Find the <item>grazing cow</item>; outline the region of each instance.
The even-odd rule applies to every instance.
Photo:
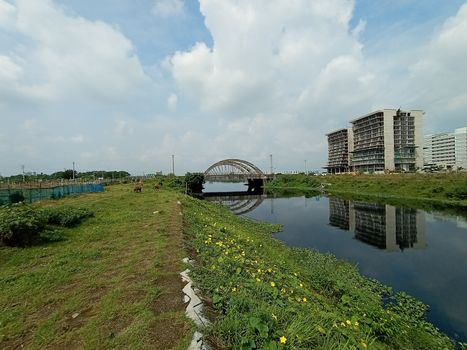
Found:
[[[142,191],[143,186],[143,182],[141,181],[139,181],[135,183],[134,190],[135,193],[141,193]]]

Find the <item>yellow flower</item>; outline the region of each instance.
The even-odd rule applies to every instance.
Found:
[[[271,270],[273,269],[269,268],[266,270],[270,273],[273,271]]]
[[[236,292],[237,290],[237,289],[235,286],[233,289],[232,287],[232,292]]]
[[[257,269],[257,272],[260,273],[261,273],[262,270],[261,269]]]
[[[296,276],[297,276],[297,273],[294,272],[293,274]]]
[[[276,320],[277,322],[277,316],[274,314],[272,314],[272,318]]]
[[[346,320],[347,325],[351,325],[352,324],[350,320]]]
[[[359,326],[359,322],[358,321],[354,321],[356,322],[354,323],[357,328]]]
[[[257,282],[261,282],[261,279],[257,278],[256,279]]]
[[[365,342],[361,342],[361,345],[364,346],[362,347],[366,349],[367,348],[367,344]]]
[[[342,322],[339,324],[343,327],[344,327],[347,325],[343,322]]]
[[[299,286],[303,288],[303,284],[302,283],[298,284],[301,285]]]
[[[275,282],[271,281],[270,283],[271,287],[275,287],[276,286]]]
[[[302,299],[305,304],[307,302],[307,298],[306,297],[302,297],[304,298]]]
[[[285,344],[287,340],[288,339],[284,336],[281,336],[279,339],[281,344]]]

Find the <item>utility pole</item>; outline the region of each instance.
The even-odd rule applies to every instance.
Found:
[[[273,172],[273,163],[272,154],[270,154],[270,173],[272,176]]]
[[[75,179],[75,163],[73,160],[72,178],[74,182]]]
[[[25,181],[25,165],[23,165],[21,166],[22,170],[22,177],[24,183]]]
[[[307,160],[304,160],[305,166],[305,175],[307,175]]]
[[[175,175],[175,171],[174,168],[175,170],[174,163],[174,155],[172,155],[172,174]]]

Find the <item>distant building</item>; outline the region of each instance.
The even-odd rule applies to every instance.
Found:
[[[422,129],[423,111],[417,110],[404,111],[393,109],[383,109],[368,114],[353,120],[351,129],[342,129],[328,134],[328,162],[327,169],[329,173],[336,173],[350,171],[372,172],[395,171],[414,171],[423,167],[423,136]]]
[[[425,166],[440,166],[447,169],[467,169],[467,127],[455,129],[453,133],[442,133],[426,135],[424,139],[424,160]]]
[[[327,169],[329,173],[336,173],[349,172],[351,169],[351,157],[353,149],[353,136],[352,129],[348,128],[349,129],[341,129],[327,134],[328,140],[328,162]]]

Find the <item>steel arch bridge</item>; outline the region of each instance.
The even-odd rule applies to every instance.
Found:
[[[269,179],[270,175],[267,175],[261,171],[258,167],[248,161],[237,159],[226,159],[215,163],[208,168],[204,173],[205,181],[217,181],[221,182],[232,181],[248,181],[261,180],[263,181]]]

